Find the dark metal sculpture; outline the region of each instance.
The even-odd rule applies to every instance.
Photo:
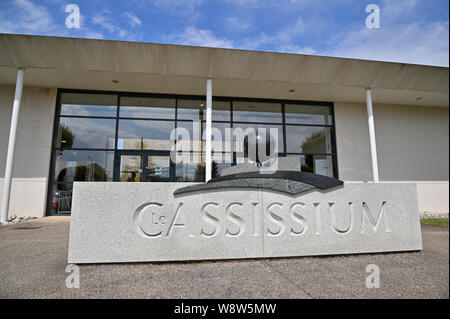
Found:
[[[261,167],[262,163],[268,161],[276,155],[275,148],[277,142],[270,133],[267,129],[265,134],[261,134],[259,130],[256,129],[257,133],[253,132],[245,136],[244,141],[244,156],[249,159],[257,163],[257,167]]]
[[[325,176],[307,172],[280,170],[273,173],[269,173],[263,174],[258,171],[253,171],[226,175],[212,179],[206,183],[189,186],[178,189],[173,193],[175,195],[198,191],[206,191],[224,189],[249,188],[266,189],[283,192],[293,195],[308,191],[316,188],[324,190],[344,184],[341,180],[336,179]],[[277,155],[275,151],[275,146],[277,142],[266,129],[266,134],[261,134],[258,129],[258,133],[251,133],[244,138],[244,153],[245,157],[256,163],[259,168],[263,163],[268,161]]]
[[[307,172],[287,171],[278,171],[272,174],[262,174],[258,172],[248,172],[228,175],[219,177],[212,179],[206,183],[189,186],[178,189],[174,192],[174,195],[197,191],[201,191],[214,190],[226,188],[261,188],[283,192],[294,195],[317,188],[321,190],[329,189],[343,184],[343,181],[325,176]]]

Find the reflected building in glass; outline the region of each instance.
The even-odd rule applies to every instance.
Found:
[[[77,92],[61,90],[59,96],[57,126],[53,149],[51,213],[66,213],[70,210],[71,187],[74,181],[153,182],[203,182],[205,178],[205,101],[200,97],[188,96],[117,93]],[[278,157],[290,156],[297,157],[300,170],[337,177],[333,139],[333,124],[332,105],[325,103],[318,105],[280,101],[227,98],[213,99],[212,118],[213,137],[212,142],[212,177],[220,176],[222,169],[239,163],[236,153],[243,151],[243,141],[233,136],[233,129],[276,129],[278,133]],[[189,140],[174,139],[171,133],[176,128],[185,130],[189,136]],[[190,149],[174,163],[170,156],[175,148],[179,150]]]

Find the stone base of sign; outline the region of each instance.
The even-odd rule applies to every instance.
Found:
[[[416,185],[402,183],[348,184],[325,191],[313,190],[295,196],[268,190],[241,188],[173,195],[174,190],[194,183],[74,183],[68,263],[99,263],[221,259],[348,254],[422,250],[422,244]]]

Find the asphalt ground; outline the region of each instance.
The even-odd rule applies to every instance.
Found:
[[[422,226],[423,250],[418,252],[349,255],[339,256],[213,261],[80,265],[80,288],[66,288],[67,255],[69,232],[69,217],[48,217],[11,225],[0,225],[0,298],[449,298],[449,228]],[[378,265],[380,274],[380,288],[366,288],[366,267],[370,264]]]

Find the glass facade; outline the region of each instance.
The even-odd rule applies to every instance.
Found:
[[[74,90],[60,90],[56,114],[49,191],[48,214],[70,214],[73,181],[170,182],[205,181],[205,97],[200,97],[147,94],[79,92]],[[300,170],[337,177],[333,125],[332,103],[283,101],[213,97],[212,124],[212,177],[220,176],[222,169],[236,164],[236,153],[242,146],[226,133],[227,129],[274,128],[278,129],[278,156],[298,157]],[[180,161],[172,162],[170,155],[175,143],[171,134],[174,128],[185,128],[192,140],[184,143],[190,143],[190,153]],[[183,146],[177,141],[177,149]]]

